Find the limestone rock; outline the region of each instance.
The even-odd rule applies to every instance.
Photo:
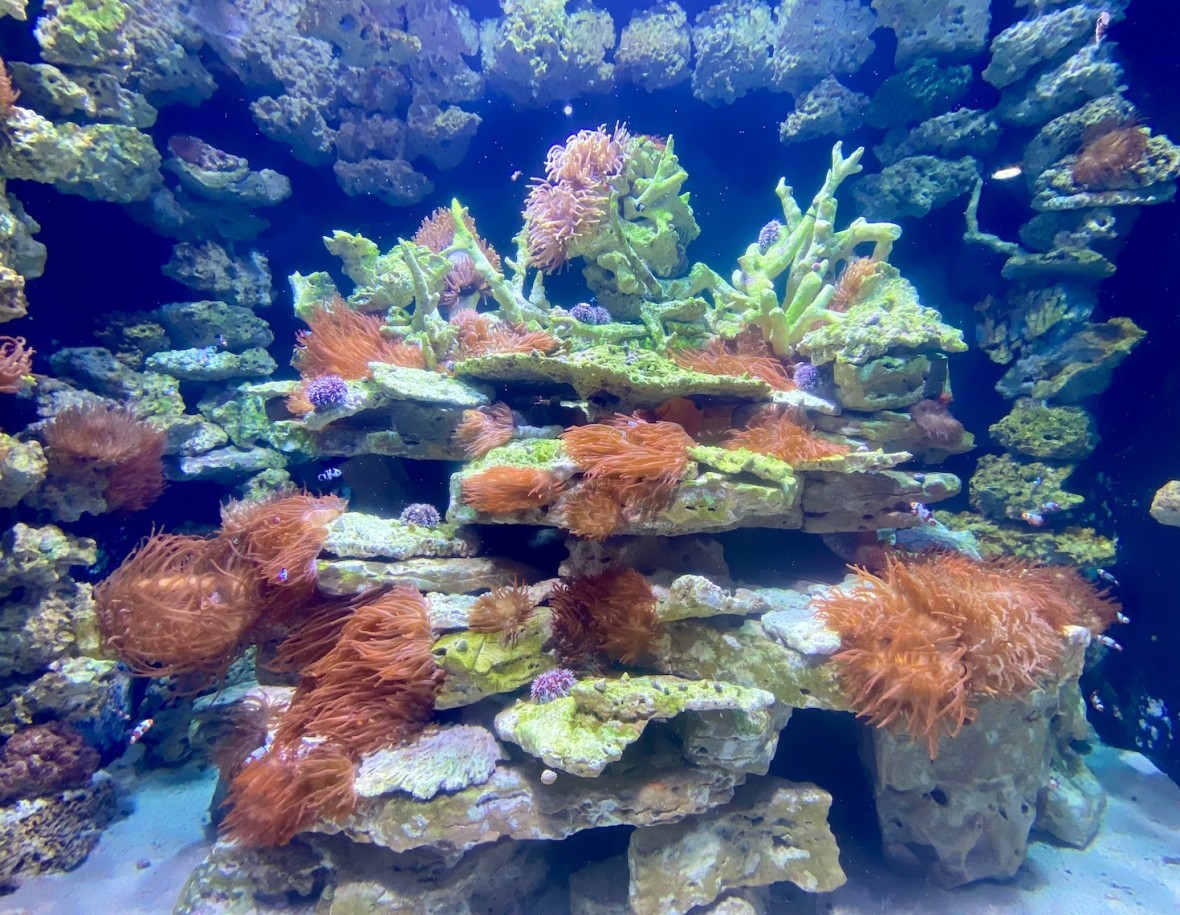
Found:
[[[828,892],[842,885],[846,879],[838,861],[838,848],[826,821],[832,797],[816,786],[770,777],[740,787],[728,805],[680,823],[639,829],[632,835],[628,851],[631,911],[638,915],[658,915],[687,912],[695,906],[709,904],[727,889],[789,881],[810,892]]]
[[[1150,509],[1151,516],[1160,523],[1172,526],[1180,526],[1180,481],[1173,480],[1167,483],[1157,491],[1153,499]]]

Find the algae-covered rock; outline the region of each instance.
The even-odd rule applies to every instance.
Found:
[[[326,594],[352,594],[372,588],[407,583],[421,590],[456,594],[473,593],[511,584],[515,579],[532,580],[537,577],[533,569],[521,563],[493,557],[444,557],[440,558],[417,558],[390,562],[350,559],[317,561],[317,586]]]
[[[1180,526],[1180,481],[1173,480],[1168,482],[1158,490],[1153,498],[1150,510],[1151,516],[1161,524],[1173,526]]]
[[[546,635],[535,630],[512,642],[505,642],[498,633],[459,632],[447,634],[438,639],[433,648],[434,660],[447,674],[435,702],[436,708],[445,709],[471,705],[486,697],[514,691],[533,681],[537,675],[556,666],[553,659],[541,651]]]
[[[1066,461],[1077,461],[1089,455],[1097,444],[1098,436],[1093,419],[1087,411],[1079,407],[1053,407],[1029,398],[1019,399],[1009,414],[988,429],[991,435],[1005,449],[1035,458]]]
[[[622,825],[643,826],[676,821],[727,801],[741,776],[735,772],[685,765],[681,753],[668,734],[654,731],[643,737],[631,759],[629,755],[593,780],[558,774],[556,779],[542,779],[543,763],[500,763],[486,783],[421,801],[403,792],[362,800],[357,811],[346,823],[322,822],[314,827],[318,831],[343,834],[356,840],[401,852],[426,846],[454,859],[465,850],[504,838],[523,840],[561,839],[586,829]]]
[[[420,800],[429,800],[441,792],[452,792],[488,782],[498,761],[505,758],[504,752],[490,731],[477,726],[460,725],[427,730],[400,747],[380,750],[365,757],[359,766],[354,787],[359,797],[375,797],[395,791],[405,792]]]
[[[1116,542],[1091,528],[1075,525],[1034,528],[1022,522],[993,521],[981,515],[965,512],[957,514],[939,511],[935,518],[953,531],[971,534],[984,558],[1010,556],[1045,564],[1078,566],[1084,568],[1099,568],[1113,564],[1116,559]]]
[[[240,353],[217,349],[214,345],[205,347],[174,350],[152,354],[145,361],[145,368],[185,381],[218,381],[249,378],[265,378],[273,374],[278,366],[264,348],[252,347]]]
[[[761,762],[744,760],[764,772],[777,742],[777,719],[771,712],[775,698],[764,690],[741,687],[718,681],[693,681],[664,676],[625,677],[617,679],[582,680],[573,687],[568,696],[542,704],[521,700],[496,716],[497,733],[553,767],[584,777],[599,776],[609,764],[619,760],[627,746],[637,741],[650,721],[669,719],[684,713],[732,713],[725,720],[734,728],[729,740],[752,744],[760,749]],[[727,769],[730,757],[702,760]]]
[[[864,300],[851,307],[841,320],[810,331],[803,336],[798,351],[818,366],[838,360],[859,365],[886,355],[907,355],[936,352],[964,352],[967,348],[961,331],[943,323],[938,312],[919,303],[917,293],[911,283],[899,276],[890,276],[872,285]]]
[[[768,611],[770,606],[755,592],[744,589],[731,593],[704,577],[699,575],[683,575],[674,580],[656,607],[658,616],[662,623],[694,618],[706,618],[722,615],[746,616],[759,615]]]
[[[809,893],[831,892],[847,880],[839,864],[839,850],[826,820],[832,796],[814,785],[769,777],[738,788],[729,804],[680,823],[637,829],[632,835],[628,849],[630,910],[638,915],[660,915],[684,912],[715,901],[726,889],[790,881]]]
[[[654,352],[617,346],[593,346],[555,358],[532,354],[497,354],[468,359],[456,363],[454,370],[457,375],[492,382],[545,383],[569,386],[583,399],[605,394],[618,399],[617,409],[621,412],[654,407],[677,397],[693,394],[742,399],[759,400],[768,396],[771,390],[766,383],[752,377],[720,376],[691,371]]]
[[[40,485],[45,478],[48,465],[40,443],[35,440],[22,442],[0,431],[0,508],[8,508],[14,506]]]
[[[323,548],[325,552],[341,558],[363,559],[380,558],[399,560],[420,557],[435,558],[476,556],[481,543],[475,531],[447,523],[442,523],[435,527],[427,527],[359,512],[346,512],[330,524]]]
[[[1028,520],[1032,527],[1059,512],[1069,511],[1085,501],[1082,496],[1064,489],[1064,482],[1074,470],[1072,465],[1051,465],[1040,462],[1023,463],[1006,454],[1001,456],[987,455],[981,457],[969,484],[971,504],[987,516],[997,520]]]
[[[1071,336],[1042,347],[1017,360],[996,385],[997,391],[1009,399],[1025,396],[1058,404],[1074,404],[1090,396],[1103,392],[1109,386],[1114,369],[1128,356],[1145,334],[1130,318],[1117,317],[1102,323],[1085,323]]]

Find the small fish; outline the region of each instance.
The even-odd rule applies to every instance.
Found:
[[[1097,690],[1094,690],[1089,697],[1089,703],[1094,710],[1100,713],[1105,712],[1105,706]]]
[[[227,340],[224,334],[218,334],[216,338],[216,344],[218,348],[222,349],[226,349],[228,346]]]
[[[1119,652],[1124,651],[1123,646],[1109,636],[1103,635],[1099,635],[1096,640],[1104,646]]]
[[[1116,587],[1120,586],[1118,580],[1108,571],[1102,568],[1097,568],[1095,571],[1096,576],[1101,579]]]
[[[910,511],[919,518],[923,524],[933,525],[938,523],[931,510],[924,503],[918,502],[910,502]]]
[[[1062,510],[1061,503],[1050,500],[1042,503],[1038,511],[1041,515],[1058,512]]]
[[[1130,618],[1121,611],[1116,611],[1116,619],[1118,623],[1125,625],[1131,622]]]
[[[337,479],[342,476],[342,470],[338,467],[332,467],[326,469],[319,474],[317,478],[321,481],[327,481]]]
[[[1094,42],[1096,46],[1100,44],[1104,38],[1111,24],[1112,19],[1110,11],[1104,10],[1098,15],[1095,25],[1094,38]]]
[[[281,568],[277,576],[276,576],[279,583],[286,583],[289,577],[288,572],[286,568]]]
[[[1019,514],[1021,519],[1033,527],[1042,527],[1046,521],[1042,513],[1030,511],[1023,511]]]
[[[522,170],[515,170],[510,176],[510,180],[514,182],[518,181],[522,176]]]
[[[1033,488],[1040,488],[1044,484],[1044,480],[1043,476],[1037,476],[1032,482]]]
[[[149,717],[138,723],[132,731],[129,737],[128,745],[133,746],[141,739],[154,724],[154,718]]]
[[[992,179],[1001,181],[1014,179],[1022,174],[1022,169],[1020,165],[1013,164],[996,169],[991,176]]]

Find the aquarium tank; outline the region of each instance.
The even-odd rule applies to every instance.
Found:
[[[0,914],[355,915],[769,915],[1161,913],[1180,911],[1180,630],[1175,573],[1180,547],[1180,10],[1163,0],[0,0]]]

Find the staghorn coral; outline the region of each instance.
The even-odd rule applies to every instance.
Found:
[[[672,358],[680,366],[696,371],[717,375],[750,376],[764,381],[775,390],[791,390],[797,387],[780,360],[776,358],[756,328],[748,328],[731,341],[715,338],[711,339],[703,349],[688,349],[673,353]]]
[[[628,665],[635,663],[651,652],[660,632],[655,595],[643,576],[633,569],[611,569],[599,575],[558,582],[550,592],[549,605],[552,610],[553,643],[559,657],[572,664],[586,662],[601,653]]]
[[[514,430],[512,411],[506,404],[497,403],[484,410],[470,410],[464,411],[462,420],[454,431],[455,439],[470,458],[480,458],[495,448],[505,444],[512,439]]]
[[[188,679],[187,688],[194,692],[220,679],[246,645],[247,634],[263,610],[256,569],[222,540],[158,533],[136,548],[111,575],[94,588],[96,617],[103,648],[120,658],[136,675],[152,677],[176,676]]]
[[[68,479],[98,474],[104,480],[103,498],[109,511],[123,510],[136,511],[151,505],[165,488],[162,459],[166,443],[165,433],[153,427],[127,407],[92,402],[67,408],[54,416],[42,429],[41,436],[47,446],[51,471]]]
[[[384,363],[410,368],[425,368],[425,360],[419,347],[381,334],[381,318],[354,311],[337,295],[326,305],[317,306],[308,317],[309,330],[298,332],[293,364],[302,375],[309,378],[325,375],[335,375],[345,379],[361,379],[371,377],[370,363]]]
[[[535,614],[536,602],[532,599],[528,586],[521,582],[515,582],[511,585],[498,587],[478,597],[468,612],[468,628],[473,632],[498,634],[505,643],[514,646]]]
[[[544,331],[529,331],[521,325],[509,324],[484,314],[480,314],[469,309],[464,309],[451,314],[450,323],[456,330],[455,342],[448,354],[450,358],[457,360],[467,359],[491,354],[510,353],[552,353],[561,344],[556,338]]]
[[[27,379],[31,374],[32,360],[35,350],[27,346],[26,340],[22,337],[0,336],[0,393],[18,393],[28,384]],[[0,108],[0,117],[2,117],[2,108]]]
[[[1149,131],[1132,122],[1104,120],[1087,127],[1082,138],[1082,146],[1070,168],[1074,182],[1085,187],[1105,189],[1114,187],[1124,180],[1143,160],[1148,148]]]
[[[544,507],[554,502],[562,492],[565,484],[549,472],[537,468],[510,466],[495,466],[463,479],[461,485],[462,501],[477,511],[489,514],[504,514]]]
[[[731,450],[744,449],[772,456],[790,464],[817,460],[828,457],[848,454],[851,449],[846,445],[828,441],[817,436],[810,429],[804,413],[798,409],[762,408],[749,422],[745,429],[731,431],[724,446]]]
[[[1081,624],[1097,635],[1114,620],[1119,606],[1070,569],[1038,567],[1015,559],[976,561],[959,554],[940,553],[913,559],[887,554],[880,576],[856,568],[857,581],[850,587],[832,590],[816,602],[819,615],[841,637],[842,649],[832,657],[854,710],[877,727],[889,727],[926,742],[933,760],[941,738],[955,735],[978,714],[974,702],[980,697],[1012,697],[1025,694],[1055,670],[1063,651],[1062,626]]]

